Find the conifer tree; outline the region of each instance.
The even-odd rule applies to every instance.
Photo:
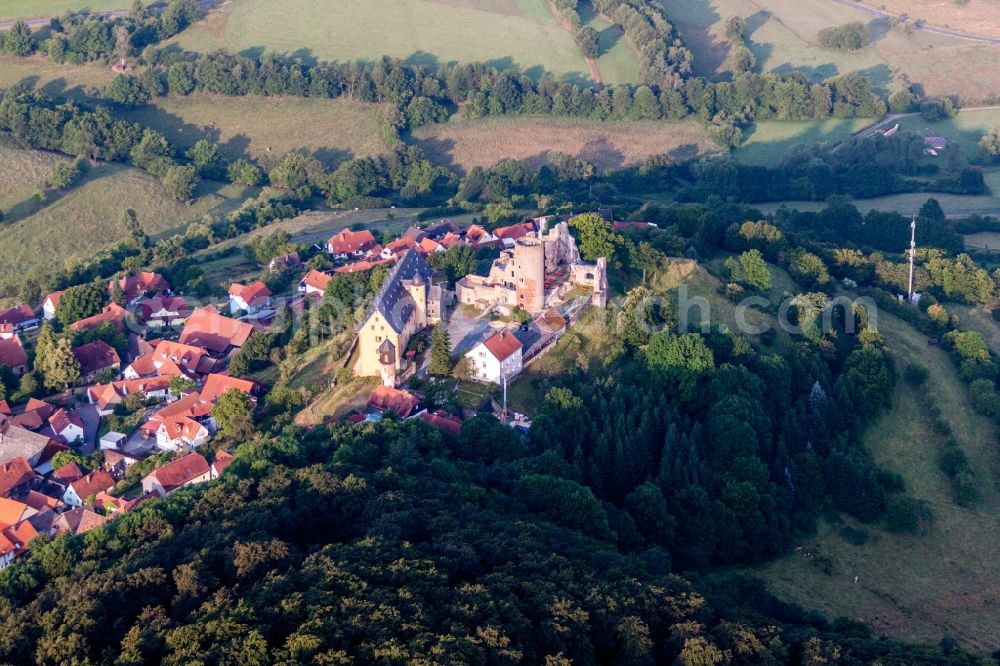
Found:
[[[447,329],[442,321],[435,326],[432,333],[430,355],[431,353],[430,362],[428,368],[429,372],[434,375],[440,376],[449,375],[451,368],[451,363],[450,359],[451,351],[450,338]]]

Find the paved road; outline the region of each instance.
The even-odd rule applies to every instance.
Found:
[[[898,20],[902,23],[912,25],[914,29],[934,34],[981,43],[1000,45],[1000,37],[972,34],[926,24],[920,21],[915,21],[909,18],[894,14],[851,0],[832,0],[836,3],[848,6],[873,16]]]
[[[128,16],[131,10],[126,9],[122,9],[102,12],[95,12],[91,13],[92,16],[102,18],[122,18]],[[30,27],[34,29],[46,27],[49,25],[53,17],[38,17],[40,18],[25,19],[24,22]],[[200,0],[201,10],[204,12],[228,0]],[[10,20],[8,21],[0,21],[0,30],[9,30],[17,21]],[[155,11],[162,11],[164,7],[163,5],[151,7]]]

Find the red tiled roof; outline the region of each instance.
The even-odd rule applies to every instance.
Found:
[[[14,489],[34,479],[34,472],[31,466],[23,456],[19,456],[0,466],[0,495],[5,497]]]
[[[0,366],[5,366],[13,368],[27,364],[27,357],[19,337],[15,334],[13,337],[0,339]]]
[[[324,293],[332,277],[331,275],[315,270],[311,270],[301,279],[301,284],[312,287]]]
[[[154,272],[140,272],[135,275],[124,277],[118,280],[118,285],[129,301],[144,293],[149,293],[170,290],[170,286],[163,276]],[[109,283],[109,293],[113,288],[114,280]]]
[[[462,421],[442,410],[438,410],[433,413],[428,412],[424,412],[419,415],[421,419],[430,425],[444,430],[457,438],[462,425]]]
[[[224,450],[217,451],[213,462],[213,466],[217,475],[221,475],[224,470],[232,463],[234,456],[230,453]]]
[[[329,251],[333,254],[347,254],[365,250],[376,243],[375,239],[369,230],[353,231],[348,229],[344,229],[328,241],[328,245]]]
[[[256,386],[252,381],[221,374],[210,374],[207,377],[200,393],[201,399],[205,401],[214,403],[224,393],[230,389],[234,389],[249,395],[253,392]]]
[[[367,271],[378,265],[385,265],[393,263],[393,259],[382,259],[375,261],[370,261],[364,260],[356,262],[336,268],[335,272],[339,274],[347,274]]]
[[[84,373],[89,374],[110,367],[118,368],[122,362],[116,350],[101,340],[96,341],[80,346],[74,350],[74,355],[79,362]]]
[[[202,424],[187,416],[176,416],[163,420],[162,426],[170,440],[185,439],[188,443],[192,442],[198,438],[198,434],[204,427]]]
[[[85,500],[92,495],[96,495],[99,492],[106,491],[116,484],[112,476],[101,468],[90,473],[71,483],[70,486],[81,500]]]
[[[28,517],[34,513],[33,509],[27,505],[21,502],[7,498],[0,498],[0,525],[7,526],[15,525]]]
[[[16,544],[15,554],[20,555],[28,551],[30,541],[38,534],[33,525],[26,520],[3,530],[3,535],[12,541]]]
[[[65,293],[63,290],[53,292],[46,297],[43,303],[47,302],[51,303],[52,308],[54,309],[58,308],[59,301],[61,300],[61,296]]]
[[[10,416],[13,413],[9,405],[6,400],[0,400],[0,415],[6,415]]]
[[[444,249],[442,245],[435,241],[425,236],[419,243],[416,248],[420,252],[424,254],[430,254],[440,249]]]
[[[524,222],[517,224],[498,228],[494,230],[493,235],[501,239],[515,240],[535,231],[535,227],[533,222]]]
[[[54,498],[33,490],[29,490],[23,501],[27,505],[39,511],[44,508],[55,509],[59,507],[63,504],[58,498]]]
[[[82,429],[84,426],[82,419],[74,413],[68,412],[65,408],[60,408],[49,417],[48,421],[52,428],[54,433],[60,434],[65,430],[72,425]]]
[[[230,286],[229,291],[230,296],[241,298],[247,305],[252,307],[265,303],[272,293],[263,281],[258,280],[248,285],[243,285],[238,283],[234,283]]]
[[[66,484],[69,484],[82,478],[85,474],[76,463],[71,462],[53,471],[52,476],[53,480]]]
[[[395,412],[402,417],[409,417],[419,404],[419,399],[411,393],[393,387],[383,386],[379,386],[370,394],[368,405],[382,411],[391,410]]]
[[[174,363],[179,369],[191,374],[196,373],[201,360],[206,354],[206,350],[200,347],[184,343],[168,341],[162,341],[156,347],[151,356],[154,366],[159,365],[158,374],[165,375],[176,374],[171,371]],[[144,364],[141,369],[146,369]],[[138,373],[137,368],[132,368]]]
[[[198,477],[209,473],[210,467],[204,457],[197,453],[191,453],[172,461],[150,473],[156,479],[167,493],[180,487]]]
[[[162,296],[158,295],[150,298],[145,298],[141,300],[138,306],[142,321],[148,321],[160,313],[160,318],[178,319],[185,318],[191,314],[192,306],[184,296]]]
[[[253,326],[248,323],[239,321],[220,315],[213,306],[209,305],[195,311],[188,319],[180,336],[179,342],[205,348],[213,352],[223,352],[230,346],[240,347],[246,342],[253,330]]]
[[[497,360],[502,362],[518,350],[522,348],[522,344],[513,333],[509,332],[506,328],[495,333],[484,341],[483,343],[487,349]]]
[[[391,242],[385,246],[385,249],[397,256],[402,254],[411,249],[415,248],[417,245],[416,241],[411,237],[403,236]]]
[[[449,249],[458,245],[464,245],[465,243],[464,238],[453,232],[449,232],[438,242],[447,249]]]
[[[58,516],[53,523],[52,529],[55,534],[66,533],[76,535],[84,533],[102,525],[106,523],[108,519],[93,511],[85,507],[76,507]]]
[[[17,326],[23,323],[38,318],[31,307],[25,304],[21,304],[0,312],[0,324],[9,324]]]
[[[106,322],[110,322],[120,331],[124,331],[124,322],[128,315],[128,311],[115,303],[111,303],[102,310],[102,312],[87,318],[78,321],[71,324],[69,328],[75,331],[80,331],[89,330],[97,327]]]

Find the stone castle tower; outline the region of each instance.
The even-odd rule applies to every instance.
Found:
[[[519,306],[529,313],[539,312],[544,308],[545,300],[545,256],[543,243],[540,239],[531,237],[523,237],[515,241],[513,253],[513,279]]]

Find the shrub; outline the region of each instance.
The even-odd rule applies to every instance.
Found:
[[[853,51],[863,48],[868,43],[868,30],[864,23],[858,22],[852,22],[841,26],[826,28],[819,31],[818,38],[819,44],[825,48],[838,50]]]

